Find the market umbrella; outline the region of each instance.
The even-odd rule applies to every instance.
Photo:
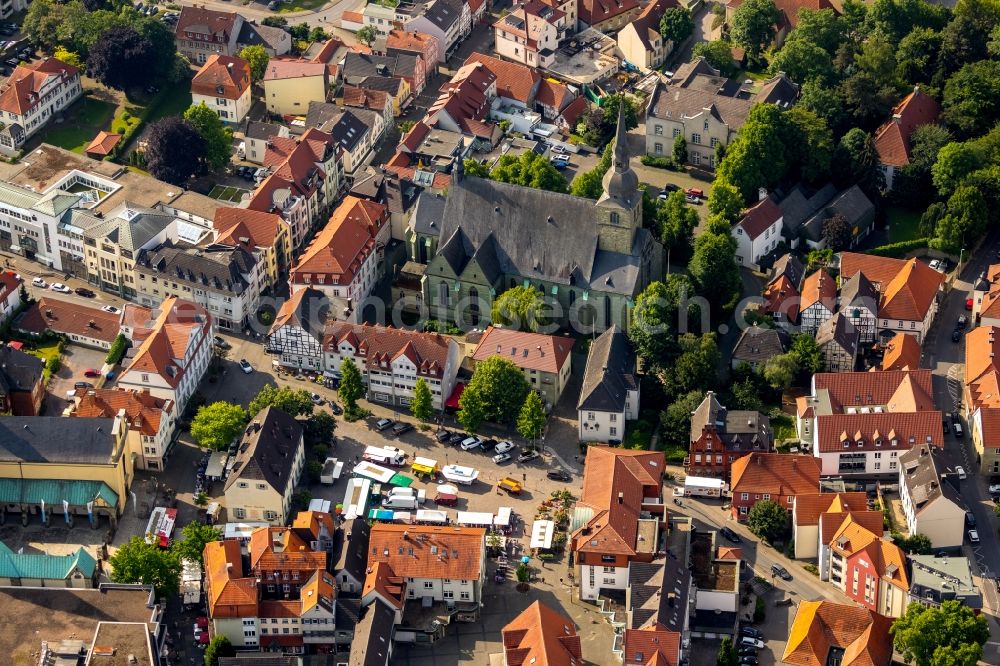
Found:
[[[530,557],[528,556],[522,556],[521,561],[522,564],[528,564],[530,560]]]

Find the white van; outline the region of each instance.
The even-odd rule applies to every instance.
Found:
[[[425,498],[425,492],[422,490],[415,494],[391,494],[384,499],[382,503],[383,508],[390,509],[416,510],[423,502]]]
[[[962,425],[956,422],[957,423],[953,423],[953,429],[955,437],[960,439],[963,438],[964,434],[962,427]]]

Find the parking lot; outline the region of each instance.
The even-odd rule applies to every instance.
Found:
[[[47,415],[60,415],[65,407],[69,404],[67,393],[73,389],[76,382],[84,381],[97,386],[97,378],[91,378],[85,377],[85,370],[90,369],[100,370],[104,363],[107,351],[84,347],[77,345],[67,345],[61,359],[61,367],[59,371],[53,374],[46,389],[46,393],[43,403],[43,412]]]

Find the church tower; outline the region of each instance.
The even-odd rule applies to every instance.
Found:
[[[618,120],[612,153],[612,165],[603,178],[603,192],[597,202],[598,226],[599,238],[598,249],[630,255],[635,233],[642,225],[642,193],[639,188],[638,176],[631,168],[624,114],[624,101],[619,106]]]

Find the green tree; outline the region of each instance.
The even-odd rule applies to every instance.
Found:
[[[671,252],[671,262],[686,263],[691,254],[694,231],[698,224],[699,218],[697,212],[686,203],[684,191],[676,190],[668,195],[667,199],[660,204],[657,209],[656,223],[659,229],[660,239],[665,249]]]
[[[190,430],[192,436],[199,445],[214,450],[222,450],[228,447],[242,432],[247,420],[247,414],[241,406],[220,401],[199,408],[192,422]]]
[[[736,651],[731,638],[725,637],[721,642],[717,657],[717,666],[737,666],[738,660]]]
[[[330,414],[324,411],[317,411],[306,419],[299,422],[303,427],[305,444],[315,450],[319,447],[326,447],[331,443],[336,424],[335,418]]]
[[[220,657],[231,657],[236,656],[235,650],[228,638],[224,635],[216,634],[204,651],[204,666],[218,666]]]
[[[764,49],[775,39],[775,26],[780,18],[780,14],[772,0],[749,0],[742,3],[733,14],[730,32],[732,38],[735,43],[743,47],[750,62],[755,63],[759,60]]]
[[[834,213],[832,216],[823,221],[822,228],[822,237],[826,242],[827,246],[835,252],[839,252],[849,247],[852,236],[852,229],[848,220],[841,213]]]
[[[672,7],[664,12],[660,22],[659,30],[662,37],[666,40],[672,41],[675,48],[691,35],[694,29],[694,21],[690,11],[681,7]]]
[[[785,353],[768,358],[763,367],[762,374],[766,381],[776,390],[783,391],[788,389],[792,384],[800,369],[797,355],[790,353]]]
[[[717,171],[718,177],[736,188],[746,202],[755,198],[760,187],[771,188],[785,178],[788,168],[785,141],[789,134],[788,117],[776,104],[758,104],[752,108],[738,136],[728,146],[725,157],[719,165]]]
[[[733,383],[731,389],[733,400],[732,408],[736,409],[754,411],[761,411],[764,407],[763,399],[761,397],[760,387],[756,384],[751,377],[748,376],[743,379]]]
[[[472,387],[483,399],[485,419],[500,424],[512,424],[522,408],[530,387],[521,370],[509,360],[501,356],[494,355],[476,365],[472,378],[466,388],[466,392]]]
[[[774,500],[762,500],[756,502],[749,510],[746,523],[749,530],[760,538],[769,542],[773,542],[785,535],[788,529],[789,517],[788,511]]]
[[[832,130],[839,134],[843,132],[847,122],[846,103],[839,87],[832,87],[817,81],[807,81],[801,85],[799,98],[795,108],[801,108],[812,112],[825,119]]]
[[[229,162],[232,154],[232,129],[224,126],[218,114],[203,102],[191,107],[184,112],[183,117],[195,130],[202,139],[205,147],[205,159],[210,169],[219,169]]]
[[[491,318],[493,322],[522,331],[537,331],[539,327],[545,323],[543,313],[545,307],[544,296],[538,289],[528,286],[518,285],[504,292],[494,300],[491,310]]]
[[[793,337],[791,346],[789,352],[795,355],[800,369],[812,375],[823,371],[824,365],[824,359],[823,354],[816,342],[815,336],[808,334],[798,334]]]
[[[924,606],[916,602],[911,603],[904,614],[894,622],[891,628],[895,649],[902,654],[907,664],[915,662],[916,666],[937,666],[941,664],[959,663],[963,666],[974,666],[982,657],[982,649],[989,637],[989,624],[985,615],[977,615],[972,608],[954,600],[946,600],[939,606],[932,607]],[[956,662],[949,660],[948,653],[955,657],[962,654],[963,660]]]
[[[638,124],[638,116],[639,102],[626,93],[615,93],[607,95],[602,101],[601,107],[592,111],[578,124],[577,131],[591,145],[599,147],[605,145],[613,136],[616,130],[620,105],[624,105],[624,118],[626,131],[636,128]]]
[[[826,182],[829,178],[835,146],[833,134],[825,118],[804,108],[794,107],[785,113],[784,118],[788,126],[788,132],[785,142],[785,157],[789,167],[793,172],[797,171],[801,178],[810,183]]]
[[[200,136],[190,124],[175,116],[169,116],[151,124],[144,135],[145,147],[143,151],[146,167],[153,176],[163,181],[177,185],[182,184],[194,175],[203,173],[205,168],[205,146]]]
[[[718,380],[718,370],[722,358],[718,347],[715,333],[706,333],[700,336],[690,333],[686,333],[678,337],[679,354],[673,362],[673,366],[661,372],[660,378],[668,395],[677,396],[696,390],[702,392],[716,385]]]
[[[366,25],[361,28],[355,33],[358,40],[362,43],[369,47],[373,44],[377,37],[377,33],[374,27],[369,25]]]
[[[911,536],[903,538],[901,537],[892,539],[906,554],[926,555],[931,554],[933,546],[929,538],[925,534],[917,533]]]
[[[938,192],[943,197],[950,196],[968,175],[982,166],[984,161],[984,156],[978,146],[971,142],[951,142],[941,147],[938,152],[936,160],[931,170],[932,181]]]
[[[105,359],[105,363],[112,365],[115,365],[120,362],[126,351],[129,343],[127,338],[121,333],[119,333],[114,340],[111,345]]]
[[[772,75],[783,72],[793,81],[800,84],[810,80],[816,80],[822,82],[828,82],[833,78],[834,70],[831,57],[824,49],[817,45],[802,39],[788,40],[783,47],[775,54],[771,62],[769,70]]]
[[[487,179],[490,178],[490,170],[484,162],[474,159],[468,158],[463,161],[462,165],[464,174],[470,176],[478,177]]]
[[[191,522],[182,528],[183,540],[173,544],[172,549],[181,560],[190,560],[202,564],[204,550],[207,543],[218,541],[222,540],[222,532],[213,526],[199,522]]]
[[[983,60],[965,65],[956,73],[948,79],[944,87],[942,114],[946,123],[958,136],[969,137],[982,134],[995,125],[1000,117],[1000,61],[990,60]]]
[[[251,78],[254,83],[259,83],[263,78],[266,72],[270,57],[262,45],[250,45],[241,49],[238,54],[240,58],[247,61],[251,74]]]
[[[727,310],[734,306],[736,300],[741,292],[741,277],[735,257],[734,241],[731,236],[712,233],[701,234],[695,241],[693,255],[688,268],[698,287],[699,293],[715,306]]]
[[[554,192],[565,193],[569,189],[565,178],[552,164],[549,160],[533,151],[526,151],[517,156],[508,154],[501,157],[496,165],[490,172],[490,178],[496,181],[510,183]]]
[[[304,389],[294,389],[290,387],[279,387],[275,385],[265,385],[250,402],[248,410],[249,414],[255,415],[270,405],[277,408],[292,416],[312,415],[314,409],[314,405],[309,391]]]
[[[545,427],[546,417],[541,398],[536,391],[529,391],[520,410],[516,424],[517,431],[525,440],[534,441],[539,439]]]
[[[612,152],[613,144],[609,143],[605,148],[598,164],[592,169],[577,175],[571,183],[570,193],[576,196],[597,200],[603,192],[602,179],[612,163]]]
[[[344,358],[340,364],[341,380],[338,390],[338,394],[344,406],[345,411],[352,414],[357,413],[357,401],[363,396],[364,392],[361,375],[357,366],[351,358]]]
[[[844,185],[857,183],[869,196],[877,196],[884,181],[879,164],[879,158],[871,135],[858,128],[853,128],[842,137],[834,157],[833,175],[835,180]]]
[[[735,222],[739,217],[744,205],[744,199],[738,190],[734,186],[722,179],[717,179],[712,188],[708,201],[708,209],[710,214],[720,216],[730,224]]]
[[[705,396],[701,390],[694,390],[676,398],[660,415],[660,430],[661,442],[667,446],[682,447],[686,451],[690,443],[691,414],[699,405]]]
[[[800,40],[817,45],[829,54],[833,56],[847,39],[848,28],[844,19],[831,9],[814,10],[806,8],[799,9],[798,22],[794,30],[786,39],[786,45],[789,39]]]
[[[673,159],[676,164],[681,165],[688,163],[688,152],[686,140],[682,133],[675,138],[673,143],[672,152]]]
[[[475,433],[486,419],[486,406],[481,391],[478,387],[472,389],[470,384],[463,392],[459,398],[459,410],[457,414],[457,419],[466,431]]]
[[[413,415],[422,423],[427,423],[432,420],[434,413],[433,401],[430,389],[425,379],[421,377],[416,380],[413,391],[413,397],[410,406]]]
[[[87,56],[87,68],[94,78],[107,87],[123,91],[133,88],[146,80],[155,63],[156,56],[152,43],[134,29],[127,26],[115,26],[105,31]]]
[[[120,547],[109,559],[112,569],[111,580],[117,583],[141,584],[154,586],[158,597],[172,597],[178,593],[181,569],[180,561],[176,554],[168,549],[162,549],[156,544],[148,544],[143,536],[135,536]]]
[[[898,79],[910,83],[930,83],[933,78],[942,41],[941,33],[928,28],[915,28],[900,41],[896,51],[896,74]]]
[[[81,69],[85,69],[85,64],[81,59],[79,55],[62,47],[57,47],[53,53],[54,58],[64,63]]]
[[[718,70],[725,76],[731,76],[734,72],[734,62],[731,43],[724,40],[714,40],[707,42],[699,42],[694,45],[692,49],[692,59],[699,57],[703,57],[712,67]]]
[[[979,188],[971,185],[961,185],[954,192],[947,202],[947,214],[936,224],[937,244],[943,250],[958,251],[968,243],[984,235],[989,224],[990,212],[988,202]]]
[[[677,305],[671,294],[666,282],[654,281],[649,284],[636,298],[631,315],[631,324],[628,330],[628,334],[637,354],[648,364],[658,366],[667,364],[676,352],[676,345],[673,334],[676,330],[678,316]],[[694,293],[687,293],[685,297],[693,297]]]

